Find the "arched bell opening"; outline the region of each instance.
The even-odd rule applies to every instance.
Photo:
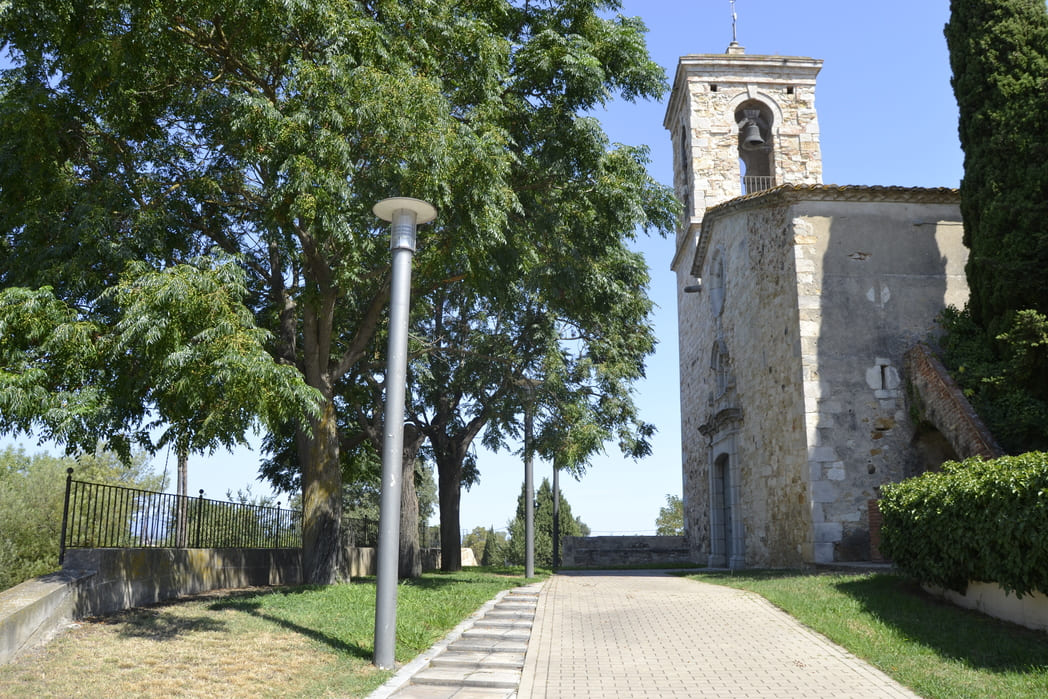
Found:
[[[738,107],[734,115],[738,130],[738,146],[743,194],[748,194],[774,187],[774,155],[773,114],[767,105],[755,100],[749,100]]]

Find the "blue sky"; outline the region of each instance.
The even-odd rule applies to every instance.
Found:
[[[957,109],[950,86],[948,55],[942,29],[949,16],[948,0],[882,0],[876,3],[833,0],[737,0],[737,37],[748,53],[808,56],[825,60],[817,82],[816,101],[820,122],[825,183],[957,187],[962,173],[962,156],[957,137]],[[670,239],[641,239],[637,245],[647,258],[653,279],[650,294],[658,306],[654,321],[660,345],[648,365],[648,378],[636,388],[643,418],[658,427],[651,456],[637,463],[620,457],[612,445],[607,454],[595,459],[581,482],[562,477],[562,489],[574,512],[597,534],[654,533],[654,521],[668,494],[681,495],[681,477],[675,281],[669,267],[674,248]],[[621,14],[641,17],[648,26],[648,49],[672,81],[679,55],[694,53],[723,53],[732,37],[730,0],[625,0]],[[503,528],[514,512],[523,477],[520,455],[479,453],[481,482],[462,495],[461,526],[467,531],[477,526]],[[613,141],[651,148],[651,174],[664,184],[672,184],[672,159],[669,137],[662,127],[665,101],[634,104],[616,100],[597,114]],[[251,483],[255,492],[267,492],[256,480],[257,458],[247,452],[190,458],[189,492],[203,488],[209,497],[219,498]],[[536,462],[536,484],[551,474],[548,463]],[[155,461],[158,471],[166,467],[163,453]],[[175,469],[173,455],[165,461],[169,474]],[[22,440],[29,452],[37,448]]]

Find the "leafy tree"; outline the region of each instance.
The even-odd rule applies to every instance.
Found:
[[[465,536],[462,542],[463,547],[471,548],[476,552],[482,552],[488,535],[488,529],[478,526]]]
[[[659,514],[656,520],[656,534],[660,536],[681,536],[685,534],[684,525],[683,500],[679,497],[674,495],[666,495],[666,506],[660,509]]]
[[[519,414],[526,410],[538,423],[536,451],[579,475],[593,454],[602,451],[607,440],[618,439],[621,451],[635,458],[648,454],[652,427],[639,419],[629,391],[633,381],[643,376],[644,359],[656,345],[649,317],[652,305],[644,293],[649,278],[642,258],[626,249],[622,240],[610,239],[588,257],[552,251],[533,278],[525,277],[512,292],[491,300],[464,297],[459,293],[442,293],[428,305],[419,335],[423,343],[412,363],[414,420],[430,440],[438,469],[442,534],[442,568],[457,570],[459,491],[475,482],[478,476],[470,446],[483,431],[483,443],[492,450],[506,447],[508,437],[521,438]],[[543,377],[538,383],[528,376]]]
[[[553,499],[552,488],[548,479],[544,478],[537,491],[534,512],[534,564],[539,567],[552,568],[553,540]],[[506,549],[506,554],[509,562],[518,565],[524,565],[526,552],[525,511],[525,494],[523,486],[518,500],[516,517],[508,523],[509,537]],[[570,506],[561,492],[559,499],[559,536],[587,536],[591,530],[580,519],[573,517]]]
[[[1013,452],[1048,447],[1048,251],[1048,93],[1048,10],[1042,0],[951,0],[951,18],[945,30],[953,73],[952,83],[959,108],[959,136],[965,155],[960,204],[965,224],[965,243],[970,249],[966,273],[971,296],[964,312],[946,314],[945,360],[1003,446]]]
[[[0,9],[0,40],[15,61],[0,82],[0,286],[50,296],[55,324],[34,316],[35,333],[4,349],[4,374],[22,412],[4,427],[30,425],[71,443],[103,425],[122,444],[149,437],[136,420],[147,413],[112,399],[119,384],[130,382],[132,398],[146,396],[155,362],[175,364],[192,345],[161,343],[156,354],[120,362],[84,343],[128,320],[125,308],[102,297],[125,270],[166,270],[222,249],[245,276],[242,305],[268,334],[249,344],[269,351],[268,364],[250,362],[251,370],[282,378],[293,448],[303,490],[305,575],[313,583],[333,582],[339,571],[344,400],[369,372],[389,293],[388,229],[370,213],[374,202],[397,193],[427,199],[442,213],[420,238],[413,279],[419,296],[458,284],[486,298],[497,298],[541,265],[552,247],[583,260],[648,219],[668,229],[674,207],[669,193],[640,171],[612,167],[642,163],[642,150],[609,147],[594,120],[578,117],[618,93],[628,99],[660,96],[665,82],[661,69],[647,56],[639,20],[608,16],[620,6],[616,0],[541,3],[504,1],[427,3],[399,0],[370,3],[324,0],[307,3],[260,0],[248,6],[212,0],[26,0]],[[207,394],[211,374],[181,370],[171,388],[171,439],[187,439],[213,425],[218,444],[238,437],[237,425],[213,421],[204,401],[182,399]],[[29,365],[12,358],[48,342]],[[573,291],[573,280],[559,266],[559,288]],[[61,373],[52,366],[59,354],[73,359]],[[238,365],[214,360],[215,367],[239,372]],[[213,342],[204,330],[185,337]],[[182,309],[168,303],[169,316],[177,320]]]
[[[7,447],[0,451],[0,589],[5,589],[33,577],[57,570],[67,468],[75,468],[74,477],[79,480],[157,491],[164,490],[163,476],[153,473],[145,455],[136,453],[127,467],[115,454],[104,452],[61,458],[40,454],[29,456],[20,448]]]

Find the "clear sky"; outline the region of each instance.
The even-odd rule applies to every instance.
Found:
[[[958,186],[962,172],[962,156],[957,137],[957,111],[950,84],[948,56],[942,30],[950,12],[948,0],[849,2],[842,0],[736,0],[737,36],[746,53],[806,56],[825,60],[816,88],[825,182],[851,185]],[[560,485],[573,511],[597,534],[654,533],[656,517],[668,494],[681,495],[680,427],[675,278],[668,266],[673,255],[673,240],[656,238],[638,242],[652,272],[651,296],[658,306],[654,321],[660,344],[647,369],[648,378],[636,388],[643,418],[658,427],[651,456],[637,463],[619,456],[613,445],[595,461],[580,482],[564,476]],[[680,54],[723,53],[733,36],[730,0],[624,0],[622,14],[641,17],[648,27],[648,48],[671,82]],[[478,457],[482,481],[462,495],[461,526],[466,532],[477,526],[503,528],[514,513],[524,475],[520,454],[481,452]],[[597,114],[613,141],[632,145],[645,144],[651,148],[653,177],[668,185],[672,184],[672,157],[668,133],[662,129],[665,101],[634,104],[616,100]],[[255,492],[269,492],[256,482],[257,458],[246,451],[231,455],[221,452],[211,457],[192,456],[189,468],[189,492],[203,488],[208,496],[219,498],[252,482]],[[550,475],[550,464],[535,462],[536,485]],[[166,459],[168,472],[174,471],[174,456]],[[160,455],[155,464],[163,470],[166,457]],[[37,447],[22,440],[29,452]]]

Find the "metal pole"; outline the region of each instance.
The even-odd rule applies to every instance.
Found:
[[[534,493],[533,470],[533,402],[532,397],[533,387],[527,387],[527,403],[525,409],[525,548],[525,577],[530,578],[534,577]]]
[[[415,245],[415,225],[433,220],[437,212],[428,203],[406,198],[393,198],[381,201],[372,209],[376,216],[391,223],[392,270],[389,333],[387,363],[381,493],[377,560],[374,665],[383,669],[392,669],[395,664],[396,607],[400,513],[404,407],[405,403],[408,323],[410,304],[411,266]]]
[[[67,475],[64,498],[63,514],[60,538],[60,554],[58,562],[59,566],[63,565],[66,550],[67,534],[67,527],[68,523],[70,495],[72,484],[72,477],[74,470],[72,467],[67,469]]]
[[[559,544],[560,532],[559,519],[560,515],[559,500],[559,465],[554,457],[553,464],[553,484],[552,488],[553,492],[553,519],[552,528],[553,536],[552,567],[556,569],[559,565]]]

